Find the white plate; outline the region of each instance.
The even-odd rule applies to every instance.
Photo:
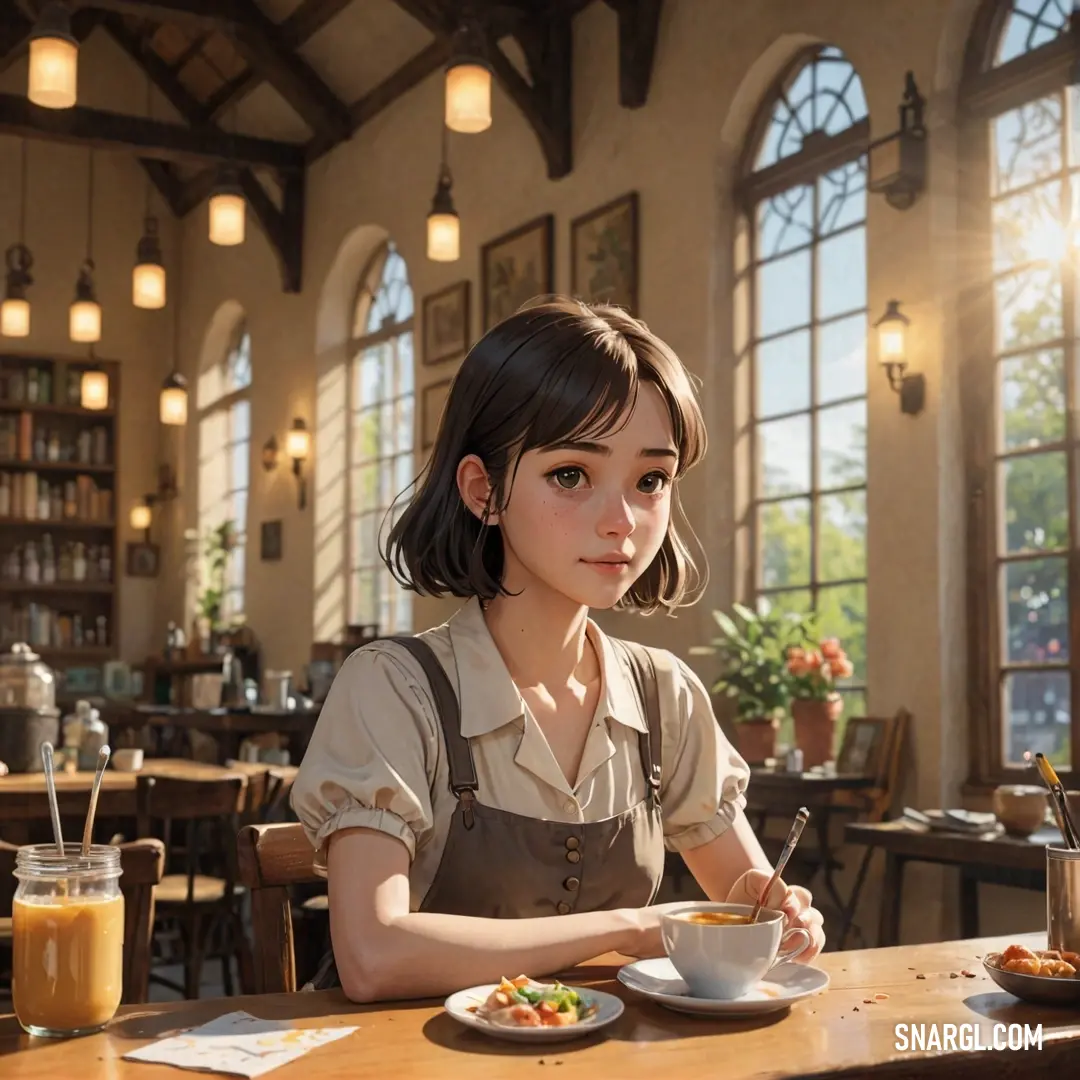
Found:
[[[672,1010],[692,1015],[737,1018],[773,1012],[825,990],[829,984],[829,976],[822,970],[803,964],[785,963],[775,967],[761,983],[738,999],[724,1000],[694,997],[667,957],[636,961],[621,968],[618,973],[618,980],[632,990]]]
[[[444,1004],[447,1013],[460,1023],[494,1037],[512,1041],[538,1043],[557,1041],[586,1036],[612,1023],[622,1015],[625,1007],[621,999],[605,992],[574,987],[586,1004],[599,1006],[597,1011],[586,1020],[576,1024],[558,1027],[511,1027],[492,1023],[469,1011],[469,1007],[481,1005],[499,984],[486,984],[459,991],[447,998]]]

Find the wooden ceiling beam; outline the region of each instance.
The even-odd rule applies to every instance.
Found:
[[[131,15],[158,22],[167,21],[210,28],[223,25],[236,17],[234,10],[234,0],[76,0],[80,7],[122,15]]]
[[[607,0],[608,5],[618,14],[619,90],[620,104],[628,108],[640,108],[646,103],[653,70],[662,4],[662,0]]]
[[[0,94],[0,133],[51,142],[90,146],[107,150],[123,150],[166,161],[232,162],[287,171],[301,170],[304,166],[303,148],[295,144],[245,135],[228,135],[213,129],[198,130],[161,121],[131,116],[79,105],[63,110],[42,109],[31,104],[24,95]]]
[[[254,70],[270,83],[317,135],[343,140],[349,138],[350,122],[348,109],[307,63],[284,39],[278,27],[255,5],[254,0],[230,0],[243,17],[229,24],[225,29],[230,39]]]

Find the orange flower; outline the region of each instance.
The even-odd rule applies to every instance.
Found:
[[[833,678],[835,679],[850,678],[853,674],[853,666],[849,660],[845,657],[830,661],[830,671]]]
[[[821,653],[815,650],[810,652],[807,656],[807,663],[811,671],[817,671],[823,666],[823,657]]]
[[[820,644],[821,653],[825,659],[830,660],[841,658],[843,655],[843,651],[837,638],[829,638],[823,640]]]

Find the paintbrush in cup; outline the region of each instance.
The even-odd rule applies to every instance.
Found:
[[[1043,753],[1036,753],[1035,760],[1040,775],[1050,792],[1052,805],[1057,823],[1066,846],[1073,850],[1080,850],[1080,837],[1072,820],[1067,800],[1063,787],[1052,765]]]
[[[45,775],[49,805],[55,844],[58,854],[62,857],[64,853],[64,848],[55,782],[54,767],[54,749],[51,742],[46,741],[41,746],[41,756]]]
[[[82,840],[81,855],[85,857],[89,856],[92,839],[92,831],[102,778],[111,752],[108,745],[103,745],[99,751],[95,775],[92,787],[87,817],[85,822]]]
[[[773,873],[763,889],[752,911],[749,922],[755,924],[775,882],[779,879],[801,835],[810,815],[807,808],[801,807],[797,814]]]

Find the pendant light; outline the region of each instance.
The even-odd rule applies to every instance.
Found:
[[[460,220],[452,201],[452,179],[447,158],[447,126],[442,124],[442,157],[437,187],[427,219],[427,255],[432,261],[449,262],[456,261],[460,255]]]
[[[182,426],[186,424],[188,413],[188,397],[187,380],[179,371],[179,320],[180,314],[179,298],[173,306],[173,369],[163,382],[159,397],[159,419],[161,424],[171,426]],[[182,286],[182,261],[183,247],[182,243],[177,245],[175,256],[178,284],[178,291]]]
[[[451,130],[462,133],[477,133],[487,130],[491,125],[491,96],[492,68],[486,57],[482,31],[477,22],[466,14],[461,27],[455,36],[454,52],[446,70],[445,89],[445,123]]]
[[[41,11],[29,38],[28,97],[33,104],[50,109],[65,109],[75,105],[77,97],[78,44],[72,33],[69,13],[63,3],[49,1]]]
[[[143,234],[137,245],[136,260],[132,276],[132,298],[135,307],[152,310],[163,308],[166,303],[166,273],[158,233],[158,221],[152,213],[152,188],[148,178],[146,185],[146,196]],[[147,78],[147,118],[152,120],[152,83]]]
[[[7,267],[5,295],[0,307],[0,334],[6,337],[29,337],[31,322],[31,308],[25,292],[34,281],[30,273],[33,263],[32,254],[25,244],[27,185],[27,146],[25,138],[21,146],[21,179],[19,240],[6,250],[5,259]]]
[[[102,310],[97,300],[93,276],[95,267],[92,256],[93,240],[94,152],[91,148],[89,155],[88,208],[87,219],[87,255],[80,269],[75,289],[75,298],[69,309],[69,337],[73,342],[92,343],[100,341],[102,329]]]
[[[209,238],[212,243],[222,246],[235,246],[243,243],[245,238],[245,202],[236,169],[227,165],[221,169],[214,191],[209,200]]]
[[[94,362],[92,366],[84,370],[81,377],[80,390],[80,403],[83,409],[98,411],[107,409],[109,404],[109,382],[107,373]],[[91,358],[93,361],[93,351],[91,346]]]

